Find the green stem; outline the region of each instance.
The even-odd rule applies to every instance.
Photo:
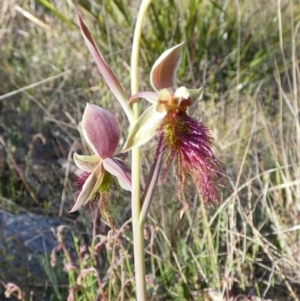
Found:
[[[136,301],[146,301],[146,296],[145,265],[144,242],[144,222],[139,222],[141,209],[140,182],[140,148],[137,147],[132,150],[132,223],[133,231],[134,253],[134,266],[135,274],[136,296]],[[151,1],[152,0],[143,0],[141,4],[136,23],[132,47],[131,66],[131,95],[137,93],[139,89],[138,84],[138,65],[140,44],[143,21],[148,7]],[[137,101],[133,106],[134,115],[137,121],[139,115],[139,107]]]
[[[138,84],[138,64],[139,56],[140,44],[142,28],[145,15],[146,15],[147,9],[152,0],[143,0],[141,4],[137,18],[134,34],[133,41],[131,59],[131,91],[132,95],[137,93],[139,89]],[[138,111],[138,102],[136,102],[133,106],[134,112],[136,116],[137,118],[139,114]]]
[[[140,148],[136,148],[132,150],[132,220],[133,234],[134,256],[135,284],[136,286],[136,301],[146,301],[146,293],[145,270],[145,265],[144,242],[144,223],[140,223],[139,220],[141,210],[140,201]]]

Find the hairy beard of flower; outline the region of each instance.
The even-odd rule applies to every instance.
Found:
[[[77,189],[74,194],[74,198],[77,199],[78,196],[82,190],[82,188],[84,184],[88,177],[89,177],[90,173],[86,172],[83,172],[82,174],[77,177],[73,184],[76,189]]]
[[[189,173],[192,177],[199,194],[201,194],[205,203],[217,205],[219,202],[219,191],[223,178],[226,173],[224,165],[217,160],[212,152],[211,147],[213,140],[209,134],[208,128],[202,123],[192,118],[184,111],[170,111],[163,119],[158,130],[158,134],[161,142],[158,151],[163,152],[166,162],[165,172],[173,161],[175,161],[178,190],[177,192],[180,200],[180,195],[184,188],[185,182]]]
[[[85,207],[91,215],[95,215],[95,213],[100,211],[101,215],[110,225],[113,230],[114,226],[110,215],[108,209],[108,203],[109,199],[116,198],[116,184],[114,180],[109,172],[105,172],[103,183],[100,187],[98,191],[94,194],[90,200],[88,200]],[[77,198],[81,191],[84,184],[88,177],[89,177],[90,173],[84,172],[75,180],[74,185],[78,190],[74,194],[75,198]]]

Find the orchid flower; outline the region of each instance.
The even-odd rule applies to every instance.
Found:
[[[166,162],[165,174],[172,161],[176,161],[177,165],[176,172],[179,199],[181,200],[180,194],[183,190],[184,184],[189,173],[192,177],[198,191],[203,197],[205,203],[210,203],[217,204],[219,196],[219,184],[222,183],[222,177],[225,173],[225,168],[215,157],[211,149],[213,140],[209,134],[208,128],[202,123],[189,116],[187,110],[192,105],[196,99],[201,98],[202,94],[202,88],[198,89],[188,89],[184,87],[176,88],[176,80],[177,70],[181,60],[183,42],[164,52],[158,59],[153,66],[150,76],[150,81],[155,92],[146,91],[137,93],[130,98],[131,102],[135,101],[140,98],[144,98],[152,104],[149,108],[145,110],[131,130],[127,140],[123,148],[124,152],[141,145],[145,143],[155,136],[159,137],[159,142],[157,148],[157,154],[163,154]],[[181,216],[188,207],[184,201],[184,206],[181,212]]]
[[[96,205],[107,206],[107,194],[112,183],[112,176],[116,177],[123,189],[131,190],[131,179],[127,168],[122,160],[118,156],[114,156],[119,141],[120,133],[118,123],[113,114],[95,105],[87,103],[82,120],[82,134],[94,155],[87,156],[74,153],[74,160],[77,167],[83,171],[82,175],[77,179],[76,184],[79,188],[76,194],[77,198],[76,202],[70,212],[74,212],[87,203],[91,202],[90,206]]]

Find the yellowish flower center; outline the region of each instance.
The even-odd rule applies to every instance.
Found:
[[[112,178],[111,174],[106,171],[105,172],[102,184],[101,185],[99,188],[99,192],[101,193],[105,193],[108,192],[111,184],[111,180]]]
[[[186,112],[188,107],[192,105],[192,101],[191,97],[190,97],[187,89],[183,87],[182,87],[180,88],[179,88],[174,92],[169,89],[163,89],[160,93],[159,98],[159,102],[157,107],[157,111],[160,112],[169,112],[167,113],[173,112],[175,113]]]
[[[178,108],[177,107],[176,111],[170,110],[167,114],[163,121],[163,123],[161,126],[162,129],[164,134],[164,138],[169,148],[175,148],[180,146],[182,135],[186,134],[188,132],[189,128],[183,118],[186,113],[185,110],[178,110]]]

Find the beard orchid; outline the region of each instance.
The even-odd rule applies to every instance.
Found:
[[[184,87],[176,88],[176,78],[177,70],[181,60],[181,55],[183,42],[166,51],[160,56],[153,66],[150,77],[150,81],[155,92],[139,92],[130,98],[131,102],[135,101],[140,98],[144,98],[153,104],[142,114],[133,127],[124,146],[123,151],[127,151],[132,148],[139,146],[145,143],[155,136],[159,139],[156,153],[163,156],[165,160],[165,174],[171,163],[175,161],[175,174],[177,181],[177,190],[179,199],[185,204],[181,211],[181,216],[187,210],[188,205],[182,201],[181,195],[188,175],[192,177],[198,192],[201,194],[205,203],[218,204],[219,198],[219,189],[222,183],[222,178],[226,174],[224,165],[217,160],[211,149],[213,141],[208,129],[203,123],[189,116],[188,109],[196,100],[202,96],[202,88],[198,89],[188,89]]]
[[[223,177],[226,173],[225,168],[216,158],[212,151],[213,140],[208,129],[202,122],[195,119],[188,114],[188,108],[198,99],[202,96],[202,89],[188,89],[184,87],[176,87],[176,80],[177,70],[181,60],[183,43],[175,46],[164,52],[153,65],[150,76],[150,80],[154,91],[134,93],[138,90],[138,53],[140,42],[141,24],[150,1],[142,1],[138,16],[133,42],[131,69],[131,88],[133,96],[128,98],[121,84],[98,48],[88,28],[78,13],[79,26],[85,42],[103,78],[111,91],[124,110],[130,124],[130,132],[121,153],[137,148],[132,151],[132,186],[130,175],[120,156],[115,155],[120,133],[117,121],[112,114],[96,106],[88,104],[83,115],[82,126],[82,133],[93,154],[89,156],[74,154],[75,163],[84,172],[76,183],[79,189],[77,193],[77,200],[71,211],[75,211],[84,205],[97,206],[104,209],[105,218],[111,223],[107,212],[108,192],[113,183],[113,178],[117,179],[122,187],[132,192],[131,200],[135,274],[137,300],[146,300],[145,264],[143,231],[148,210],[151,203],[163,162],[166,162],[162,172],[164,178],[170,166],[174,162],[178,196],[184,205],[181,211],[180,218],[188,207],[183,196],[183,191],[188,178],[192,178],[205,203],[217,204],[219,200],[220,185]],[[158,138],[158,143],[154,160],[144,187],[141,192],[141,164],[139,147],[154,137]],[[131,103],[143,97],[152,104],[140,117],[138,104],[131,107]]]
[[[75,153],[73,157],[76,165],[83,172],[76,181],[75,184],[79,189],[75,194],[77,198],[76,202],[70,212],[74,212],[84,205],[88,205],[92,208],[98,207],[107,217],[108,194],[113,182],[113,178],[116,178],[123,189],[131,190],[131,178],[128,169],[122,160],[118,156],[114,155],[118,145],[120,134],[118,123],[113,114],[95,105],[87,103],[82,120],[82,134],[93,154],[89,156]]]

